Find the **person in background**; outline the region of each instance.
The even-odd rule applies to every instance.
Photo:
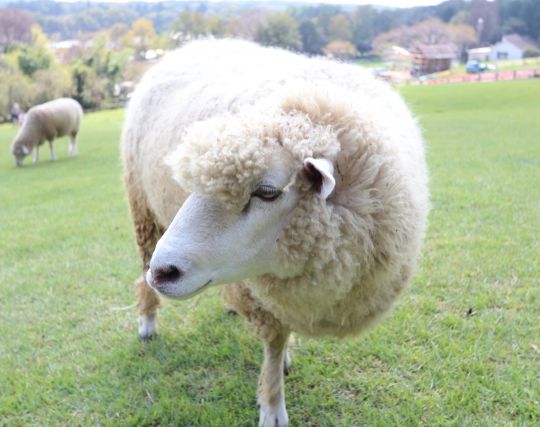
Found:
[[[22,121],[24,117],[24,114],[18,103],[14,103],[10,111],[11,121],[14,124],[22,124]]]

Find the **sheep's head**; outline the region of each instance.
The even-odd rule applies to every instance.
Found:
[[[23,163],[24,158],[29,154],[30,154],[31,150],[26,144],[22,143],[14,143],[12,146],[12,153],[15,158],[16,164],[19,167],[21,167]]]
[[[164,295],[175,298],[189,297],[210,285],[229,283],[268,274],[281,278],[289,278],[301,273],[304,265],[286,257],[282,245],[294,245],[298,236],[287,232],[294,224],[299,211],[305,212],[306,206],[321,207],[331,195],[335,185],[333,162],[339,148],[334,131],[325,125],[315,125],[305,113],[279,111],[262,116],[257,112],[206,121],[193,125],[187,133],[182,144],[167,160],[176,179],[183,188],[192,192],[157,245],[147,275],[148,283]]]

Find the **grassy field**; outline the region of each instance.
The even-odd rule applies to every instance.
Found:
[[[391,316],[369,333],[350,341],[296,339],[293,348],[293,368],[285,383],[291,426],[384,426],[449,425],[453,426],[540,425],[540,81],[517,82],[402,88],[403,93],[418,116],[425,132],[430,170],[433,208],[420,271]],[[0,128],[0,425],[112,425],[255,426],[258,415],[255,392],[262,351],[260,343],[241,318],[227,315],[215,288],[183,303],[168,303],[161,311],[159,338],[146,344],[137,340],[132,284],[140,269],[120,177],[118,145],[122,111],[87,114],[76,159],[67,158],[67,140],[56,142],[58,162],[48,162],[48,148],[43,149],[41,162],[17,170],[7,148],[17,129],[8,124]]]

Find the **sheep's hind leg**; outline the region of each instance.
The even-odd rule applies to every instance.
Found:
[[[33,162],[33,163],[37,163],[39,160],[39,145],[36,145],[34,153]]]
[[[51,157],[50,155],[51,161],[55,161],[56,160],[56,156],[53,147],[53,141],[48,141]]]
[[[77,147],[76,142],[77,134],[71,134],[69,137],[69,155],[73,157],[77,155]]]
[[[287,357],[287,344],[289,336],[289,331],[285,329],[281,329],[275,337],[270,341],[265,342],[264,357],[264,361],[259,380],[258,399],[260,410],[259,427],[282,427],[288,425],[288,415],[286,410],[284,388],[284,368]]]

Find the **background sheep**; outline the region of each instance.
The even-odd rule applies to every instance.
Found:
[[[12,143],[11,150],[15,158],[17,166],[22,166],[23,159],[34,149],[34,163],[39,160],[39,146],[48,141],[51,154],[51,161],[56,159],[52,144],[54,139],[60,137],[69,135],[69,154],[74,157],[77,153],[76,142],[76,138],[79,131],[83,113],[82,107],[76,100],[69,98],[60,98],[33,107],[27,112],[23,124]]]
[[[145,339],[156,333],[156,310],[160,300],[155,291],[172,298],[186,298],[209,286],[227,283],[223,292],[229,304],[252,324],[265,345],[265,358],[259,383],[260,425],[281,426],[288,423],[283,386],[283,371],[289,334],[292,330],[310,336],[332,335],[341,337],[358,333],[386,313],[412,276],[425,228],[428,209],[427,176],[420,133],[406,106],[395,92],[360,68],[320,59],[310,59],[242,41],[196,41],[167,56],[145,76],[130,102],[122,137],[125,182],[137,239],[146,275],[138,279],[139,335]],[[164,167],[165,158],[171,169]]]

